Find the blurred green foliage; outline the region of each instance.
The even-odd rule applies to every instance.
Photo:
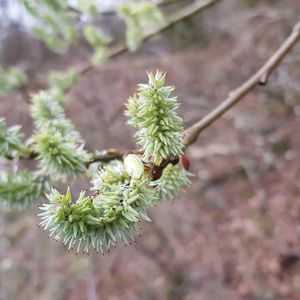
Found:
[[[160,10],[155,3],[143,1],[133,1],[128,3],[122,4],[119,6],[117,11],[119,15],[124,21],[126,25],[126,41],[128,48],[132,51],[136,51],[141,44],[144,34],[149,32],[160,26],[165,23],[164,17]]]
[[[0,66],[0,92],[4,92],[17,88],[24,86],[28,81],[28,79],[25,73],[22,69],[15,67],[13,67],[6,69]]]

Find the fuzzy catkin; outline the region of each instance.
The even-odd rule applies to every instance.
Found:
[[[148,84],[139,84],[137,94],[128,100],[126,115],[130,118],[128,123],[138,129],[136,134],[137,142],[143,149],[143,160],[152,162],[156,165],[160,165],[163,160],[171,156],[177,156],[183,154],[183,146],[182,142],[183,134],[183,120],[177,115],[176,111],[179,106],[178,98],[169,96],[174,89],[172,86],[164,86],[165,82],[165,74],[161,72],[157,72],[156,74],[148,73]]]
[[[29,205],[33,202],[38,200],[44,198],[44,193],[48,188],[48,184],[46,178],[36,176],[28,170],[24,170],[18,173],[8,173],[0,175],[0,200],[5,203],[12,207],[25,207]]]
[[[164,169],[162,177],[157,181],[157,182],[159,186],[160,195],[160,199],[165,200],[169,200],[173,199],[176,195],[182,191],[183,187],[188,185],[191,183],[188,177],[191,174],[184,169],[181,163],[176,164],[178,165],[167,164],[169,165]]]
[[[76,248],[78,253],[81,250],[88,253],[91,248],[102,252],[109,249],[116,244],[118,240],[128,243],[134,239],[134,236],[138,230],[138,224],[143,220],[149,220],[146,209],[154,205],[158,200],[158,190],[150,184],[148,176],[138,181],[127,182],[127,178],[122,182],[123,170],[120,166],[116,168],[115,162],[108,170],[102,170],[98,176],[103,177],[96,182],[96,194],[87,197],[83,191],[76,201],[72,201],[70,190],[64,195],[53,189],[47,197],[50,203],[44,204],[39,208],[44,212],[39,214],[42,220],[40,224],[42,227],[50,231],[50,236],[57,240],[61,239],[68,249]],[[115,177],[120,179],[106,187],[106,185],[112,178],[112,172],[114,172]]]

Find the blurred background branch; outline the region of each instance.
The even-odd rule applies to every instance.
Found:
[[[192,17],[195,14],[210,7],[218,2],[222,0],[197,0],[192,3],[187,5],[179,10],[179,11],[168,17],[166,23],[162,26],[152,32],[145,34],[142,38],[143,42],[148,40],[160,34],[171,27],[175,25],[176,23],[181,22],[188,18]],[[129,51],[128,47],[124,44],[113,49],[109,52],[107,59],[111,59],[116,57],[124,53]],[[78,73],[81,75],[83,75],[90,71],[94,69],[94,65],[88,64],[81,69]]]

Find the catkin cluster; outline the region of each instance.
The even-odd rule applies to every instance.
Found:
[[[56,240],[61,240],[68,249],[75,248],[77,252],[82,251],[88,253],[92,248],[99,252],[107,251],[119,241],[126,243],[134,241],[142,221],[150,221],[146,211],[160,201],[173,199],[189,181],[189,174],[185,168],[181,157],[184,149],[182,142],[183,132],[183,122],[176,112],[179,105],[178,98],[170,95],[175,88],[165,85],[165,73],[157,72],[156,74],[148,73],[148,84],[139,84],[136,94],[129,98],[125,114],[129,117],[128,123],[138,129],[135,136],[138,148],[134,153],[127,154],[123,158],[91,165],[91,155],[84,148],[84,140],[71,122],[66,116],[64,108],[65,99],[61,98],[61,93],[70,83],[62,84],[61,79],[56,76],[53,81],[58,87],[38,93],[32,97],[30,109],[35,127],[32,137],[25,141],[20,126],[6,127],[4,119],[0,119],[0,154],[17,161],[19,156],[35,158],[39,162],[35,171],[24,170],[16,173],[2,174],[0,178],[0,198],[11,205],[19,206],[26,205],[46,195],[48,202],[41,205],[40,226],[49,231],[49,235]],[[56,182],[79,174],[90,176],[91,192],[82,191],[78,197],[73,197],[69,189],[62,194],[52,187]],[[153,176],[153,170],[160,170],[159,176]],[[70,82],[75,78],[70,75]]]

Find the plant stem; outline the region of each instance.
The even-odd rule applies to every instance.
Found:
[[[200,120],[190,127],[185,130],[184,135],[184,144],[186,148],[195,142],[202,131],[208,127],[222,116],[227,111],[241,100],[251,91],[258,85],[266,85],[271,74],[280,64],[285,56],[291,51],[292,47],[296,44],[300,37],[300,22],[295,25],[291,34],[278,49],[257,72],[252,76],[249,79],[236,89],[230,92],[227,98],[219,105],[209,113]]]

